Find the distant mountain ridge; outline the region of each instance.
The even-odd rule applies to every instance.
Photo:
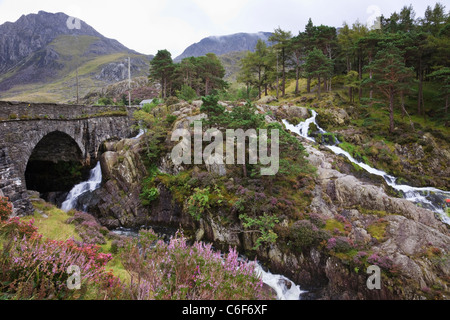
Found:
[[[142,76],[148,74],[149,64],[152,56],[143,55],[124,46],[116,40],[105,37],[83,21],[79,20],[79,25],[71,28],[69,16],[63,13],[51,13],[40,11],[36,14],[22,15],[16,22],[6,22],[0,26],[0,99],[33,99],[37,102],[67,102],[74,99],[73,94],[68,95],[65,91],[75,86],[76,73],[78,68],[81,95],[95,88],[99,88],[124,79],[128,76],[128,69],[127,58],[131,56],[131,70],[133,76]]]
[[[203,39],[199,42],[191,45],[185,49],[183,53],[174,59],[175,62],[179,62],[183,59],[189,57],[197,57],[202,56],[208,53],[213,53],[217,55],[223,55],[231,52],[250,51],[254,51],[257,42],[260,38],[267,43],[269,43],[268,39],[273,34],[270,32],[260,32],[256,33],[239,33],[221,36],[211,36]]]

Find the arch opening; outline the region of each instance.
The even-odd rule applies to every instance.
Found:
[[[72,137],[60,131],[56,131],[48,134],[42,138],[33,150],[26,167],[25,176],[26,186],[28,190],[38,191],[42,198],[59,206],[73,186],[84,180],[89,174],[90,168],[84,164],[82,153],[78,145]]]

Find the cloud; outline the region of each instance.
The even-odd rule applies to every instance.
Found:
[[[214,22],[220,24],[224,24],[228,22],[238,15],[243,7],[244,7],[249,0],[225,0],[227,1],[219,0],[193,0],[210,18]]]
[[[242,32],[272,31],[279,26],[295,34],[303,30],[310,16],[316,25],[324,24],[337,27],[345,21],[351,24],[358,19],[364,24],[372,14],[366,11],[372,5],[377,6],[386,17],[395,11],[400,11],[403,6],[412,3],[418,17],[423,15],[427,4],[422,0],[404,0],[404,3],[390,0],[348,0],[344,1],[324,0],[146,0],[74,0],[70,1],[50,0],[0,0],[0,24],[6,21],[15,21],[23,14],[36,13],[40,10],[51,12],[62,12],[81,19],[105,36],[117,40],[132,49],[145,54],[154,54],[160,49],[168,49],[174,57],[182,53],[185,48],[207,36],[228,34]]]

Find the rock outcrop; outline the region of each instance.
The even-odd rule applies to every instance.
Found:
[[[101,189],[94,192],[92,206],[94,213],[104,225],[113,228],[120,226],[131,227],[156,224],[186,228],[191,231],[196,240],[212,241],[217,248],[237,247],[240,251],[256,255],[260,261],[265,262],[272,272],[282,273],[300,285],[303,290],[309,291],[309,298],[320,299],[405,299],[448,298],[450,273],[450,235],[448,226],[441,222],[431,211],[418,207],[406,200],[387,195],[384,184],[375,184],[357,179],[347,171],[339,172],[340,157],[322,148],[318,148],[299,137],[306,148],[309,162],[318,169],[309,209],[310,214],[331,221],[345,221],[346,238],[353,243],[355,250],[343,254],[314,247],[305,247],[300,250],[281,241],[268,245],[264,245],[255,250],[257,234],[242,232],[241,222],[231,219],[225,225],[219,220],[228,213],[206,214],[197,222],[186,212],[183,203],[177,203],[169,189],[162,184],[158,184],[159,198],[149,207],[143,207],[139,198],[142,180],[147,173],[139,155],[140,147],[139,140],[127,140],[106,144],[101,162],[104,174],[104,184]],[[368,275],[363,267],[369,264],[381,265],[381,289],[370,290],[367,286]],[[184,106],[176,109],[179,118],[173,128],[188,128],[194,119],[201,118],[205,115],[190,116],[192,110]],[[171,175],[182,172],[185,168],[174,166],[168,157],[164,155],[159,166],[161,171]],[[297,225],[312,229],[316,227],[308,220],[290,221],[282,220],[279,227],[286,229]],[[308,117],[302,109],[287,106],[272,110],[297,117]],[[368,260],[366,265],[356,263],[359,259]],[[358,248],[369,248],[370,253]],[[337,235],[335,241],[344,241]]]

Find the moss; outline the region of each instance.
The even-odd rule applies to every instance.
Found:
[[[357,206],[356,209],[361,213],[367,215],[371,215],[376,216],[381,218],[391,214],[389,212],[389,214],[385,211],[379,210],[373,210],[361,207],[362,206]]]
[[[343,262],[346,264],[353,264],[354,262],[354,257],[357,255],[358,251],[357,249],[349,247],[349,250],[345,252],[339,252],[333,253],[331,254],[338,258]],[[357,273],[358,273],[356,270],[354,271]],[[354,268],[357,269],[357,267]]]
[[[389,224],[387,221],[381,220],[382,221],[377,221],[369,226],[367,229],[367,231],[371,236],[379,241],[385,241],[386,229]]]
[[[326,222],[324,229],[325,230],[331,232],[332,232],[336,229],[343,233],[345,233],[345,228],[344,223],[341,222],[336,220],[337,219],[328,219]]]

